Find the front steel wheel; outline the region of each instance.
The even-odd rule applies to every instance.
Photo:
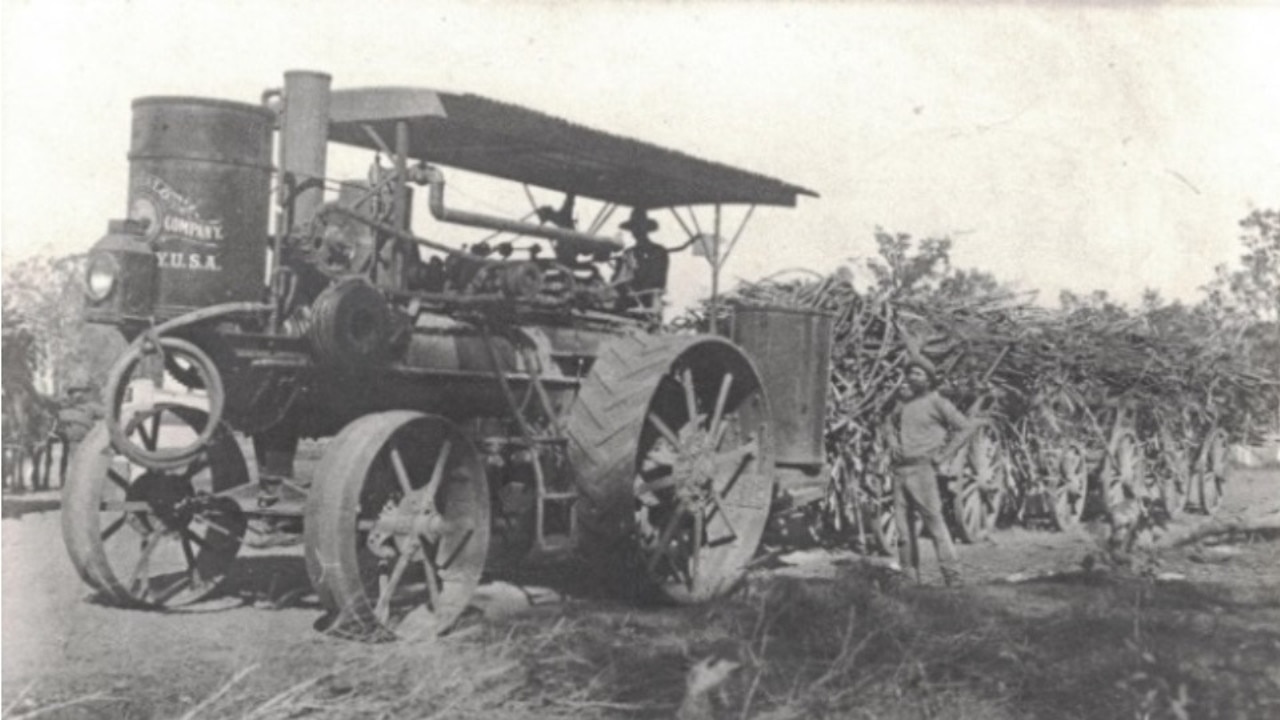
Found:
[[[330,617],[332,632],[371,639],[390,637],[398,630],[433,635],[448,631],[467,607],[483,572],[490,539],[490,497],[482,464],[471,442],[446,418],[407,411],[389,411],[363,417],[349,424],[328,446],[307,500],[304,531],[306,565],[310,579]]]
[[[247,523],[237,503],[224,494],[249,481],[247,464],[233,435],[221,425],[187,464],[159,469],[137,465],[113,446],[106,423],[98,425],[86,436],[73,459],[63,493],[62,528],[65,545],[80,577],[108,603],[133,607],[168,608],[190,604],[211,595],[223,583],[241,545]],[[122,430],[131,442],[154,451],[187,446],[209,422],[205,413],[188,407],[159,405],[133,418]]]

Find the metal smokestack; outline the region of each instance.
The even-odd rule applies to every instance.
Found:
[[[326,171],[326,156],[330,103],[331,75],[310,71],[290,71],[285,73],[282,119],[280,132],[281,202],[286,203],[293,197],[288,233],[295,233],[312,221],[324,201],[323,179]]]

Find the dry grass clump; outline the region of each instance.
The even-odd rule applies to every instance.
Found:
[[[505,720],[540,718],[804,718],[1164,718],[1264,716],[1280,707],[1280,659],[1280,635],[1230,620],[1231,599],[1114,573],[1081,583],[1044,582],[1021,584],[1014,595],[992,586],[953,591],[903,584],[872,569],[856,566],[834,581],[757,579],[731,598],[699,608],[641,608],[574,603],[510,619],[473,622],[446,639],[415,639],[372,645],[335,641],[322,644],[336,655],[329,672],[287,682],[270,674],[203,704],[190,718],[467,718]],[[734,667],[691,703],[686,684],[700,666]]]

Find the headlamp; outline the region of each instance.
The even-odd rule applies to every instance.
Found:
[[[85,275],[86,290],[90,299],[96,303],[107,299],[115,287],[119,273],[119,265],[115,257],[108,253],[94,253],[89,258]]]

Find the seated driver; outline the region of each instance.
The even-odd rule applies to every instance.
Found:
[[[645,209],[637,208],[632,211],[630,218],[621,224],[621,228],[630,232],[636,242],[624,251],[619,263],[616,277],[621,281],[623,293],[618,309],[625,310],[639,307],[651,309],[659,306],[659,300],[666,288],[669,266],[669,249],[651,241],[650,234],[658,229],[658,223],[649,218]]]

